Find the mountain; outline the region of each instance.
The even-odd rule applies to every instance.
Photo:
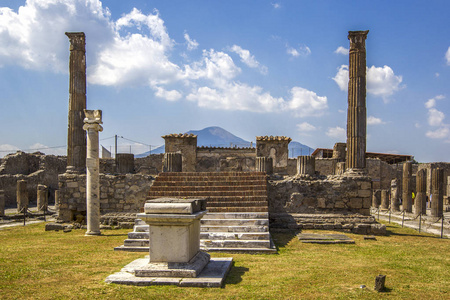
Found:
[[[220,127],[214,126],[212,127],[208,127],[201,130],[191,130],[185,133],[189,134],[193,134],[197,135],[197,146],[216,147],[250,147],[251,145],[255,146],[256,145],[241,138],[236,136]],[[289,157],[296,157],[300,155],[308,155],[315,150],[305,145],[295,141],[291,141],[289,145]],[[157,148],[152,149],[151,153],[156,154],[165,153],[164,145]],[[141,154],[135,155],[136,158],[148,156],[150,153],[149,151]]]

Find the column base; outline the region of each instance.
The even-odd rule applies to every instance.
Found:
[[[351,169],[347,169],[343,174],[344,176],[353,177],[367,177],[368,175],[367,169],[353,168]]]
[[[100,231],[96,232],[92,231],[89,231],[85,233],[85,236],[98,236],[102,235]]]

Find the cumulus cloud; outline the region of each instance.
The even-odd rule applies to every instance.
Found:
[[[189,35],[185,32],[184,34],[184,38],[185,38],[187,44],[187,48],[189,51],[197,49],[199,45],[197,41],[193,39],[191,39]]]
[[[169,90],[169,91],[161,87],[155,86],[154,88],[155,92],[155,96],[169,101],[175,101],[179,100],[182,96],[182,95],[179,91],[175,90]]]
[[[386,65],[382,67],[377,67],[373,66],[366,69],[367,93],[385,98],[391,95],[402,88],[402,76],[398,76],[394,74],[394,72],[390,67]],[[333,79],[338,85],[341,90],[346,91],[348,88],[349,73],[348,69],[348,65],[341,65],[339,68],[337,73]]]
[[[257,61],[253,55],[251,55],[249,50],[244,49],[237,45],[233,45],[229,50],[239,55],[242,62],[248,66],[248,67],[253,68],[259,69],[262,74],[266,74],[269,72],[268,71],[267,67],[262,65]]]
[[[287,53],[293,57],[306,56],[307,56],[311,54],[311,51],[309,47],[305,46],[301,46],[296,49],[297,48],[289,47],[288,45],[287,49]]]
[[[346,140],[346,130],[343,128],[338,126],[336,127],[328,128],[326,135],[337,140],[342,141]]]
[[[442,125],[442,123],[445,117],[445,114],[442,112],[434,108],[430,108],[428,112],[428,124],[431,126],[438,126]]]
[[[447,61],[447,65],[450,65],[450,47],[449,47],[445,55],[446,61]]]
[[[274,8],[277,9],[281,8],[281,4],[279,3],[271,3]]]
[[[333,52],[337,54],[348,55],[349,53],[349,49],[345,48],[341,46],[340,46]]]
[[[304,122],[300,124],[295,125],[297,126],[297,129],[300,135],[306,136],[310,136],[312,131],[316,131],[317,129],[318,128],[308,122]]]
[[[323,96],[318,96],[315,92],[299,87],[293,87],[291,91],[292,98],[288,104],[288,108],[295,111],[295,114],[300,117],[311,116],[318,116],[322,115],[324,111],[328,108],[327,97]]]
[[[444,139],[450,137],[450,131],[449,127],[442,127],[438,129],[433,131],[427,131],[426,134],[427,137],[435,139]]]
[[[377,118],[373,116],[369,116],[367,119],[367,124],[370,125],[376,125],[385,124],[385,122],[384,122],[379,118]]]
[[[435,107],[436,103],[436,100],[441,100],[445,98],[445,96],[443,95],[439,95],[435,97],[430,99],[425,103],[425,107],[428,109]]]

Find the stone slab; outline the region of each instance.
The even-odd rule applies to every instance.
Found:
[[[345,235],[341,234],[315,234],[301,233],[297,235],[297,236],[302,243],[307,243],[328,244],[354,244],[355,242],[354,240]]]
[[[205,267],[198,277],[194,278],[166,277],[165,278],[159,277],[137,277],[131,272],[136,268],[142,267],[144,264],[148,264],[148,257],[135,260],[126,266],[121,271],[111,275],[106,278],[105,282],[110,283],[139,286],[162,285],[174,285],[182,287],[222,287],[227,274],[231,268],[232,262],[232,258],[211,258],[209,262]]]

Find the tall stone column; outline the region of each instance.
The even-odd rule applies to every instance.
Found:
[[[346,161],[347,173],[358,175],[365,175],[366,161],[365,157],[366,149],[366,56],[365,41],[369,31],[349,31],[348,38],[350,42],[349,59],[349,73],[348,96],[347,131],[347,146]]]
[[[397,179],[393,179],[391,182],[391,207],[393,211],[400,211],[399,195]]]
[[[443,194],[444,174],[444,170],[440,168],[432,169],[431,184],[432,197],[431,204],[431,216],[437,217],[441,217],[443,214]]]
[[[417,172],[416,179],[416,194],[414,206],[415,208],[415,213],[416,215],[421,214],[426,214],[426,188],[427,184],[426,177],[426,169],[422,169]]]
[[[297,174],[300,175],[308,175],[313,176],[315,173],[315,157],[311,156],[298,156],[297,159]]]
[[[18,180],[17,183],[16,198],[17,196],[17,209],[18,213],[23,213],[24,210],[27,210],[29,203],[28,193],[27,188],[27,181],[25,180]]]
[[[69,86],[69,102],[68,125],[67,163],[67,167],[68,171],[83,172],[85,168],[86,158],[86,134],[83,129],[84,111],[86,108],[86,67],[85,44],[85,34],[82,32],[66,32],[70,42],[70,51],[69,74],[70,79]]]
[[[0,190],[0,216],[4,216],[5,214],[5,197],[4,190]]]
[[[48,190],[47,186],[40,184],[37,187],[37,210],[40,211],[47,211],[48,209]]]
[[[410,213],[412,212],[412,190],[411,185],[412,167],[412,163],[410,162],[405,162],[403,165],[402,189],[402,198],[403,210]]]
[[[99,172],[99,131],[103,130],[102,125],[102,110],[84,110],[86,118],[84,120],[84,124],[83,129],[87,131],[87,149],[86,168],[87,172],[86,185],[86,195],[87,213],[86,217],[87,223],[87,230],[86,235],[100,235],[100,195]]]

